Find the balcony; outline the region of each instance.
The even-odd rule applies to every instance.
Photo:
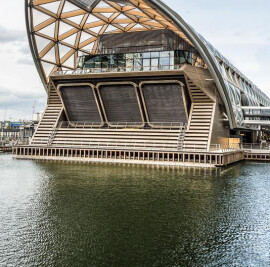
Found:
[[[77,69],[73,70],[63,70],[57,71],[52,74],[53,76],[64,75],[75,75],[97,73],[102,73],[129,72],[138,72],[170,70],[180,69],[182,65],[188,64],[197,67],[205,68],[205,64],[195,53],[188,51],[178,50],[176,51],[157,51],[138,53],[124,53],[106,54],[86,55],[79,57],[78,65]]]

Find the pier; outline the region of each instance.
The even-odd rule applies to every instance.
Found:
[[[12,152],[12,147],[10,146],[3,146],[1,147],[0,148],[0,153],[3,153]]]

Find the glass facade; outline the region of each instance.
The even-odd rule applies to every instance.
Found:
[[[182,64],[188,64],[193,65],[199,67],[203,67],[203,62],[198,56],[191,52],[187,51],[160,51],[137,53],[132,53],[110,54],[102,55],[86,56],[82,56],[79,60],[78,68],[94,70],[98,72],[109,71],[146,71],[178,69]]]

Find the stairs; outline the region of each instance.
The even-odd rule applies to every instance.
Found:
[[[190,90],[190,95],[192,100],[192,104],[188,127],[187,131],[185,135],[183,147],[184,150],[209,150],[211,139],[211,135],[213,116],[215,108],[215,104],[213,100],[202,91],[194,84],[193,84],[191,80],[187,78],[189,90]]]
[[[178,138],[178,144],[177,148],[178,150],[182,150],[183,148],[185,135],[186,133],[186,125],[184,128],[180,130]]]
[[[107,148],[114,149],[114,148],[143,150],[154,150],[177,151],[179,143],[179,129],[171,130],[167,129],[163,130],[159,129],[123,129],[101,128],[81,128],[58,128],[52,141],[51,145],[54,146],[79,147],[77,146],[96,148]]]
[[[32,139],[30,144],[33,145],[41,145],[46,146],[50,140],[49,141],[52,132],[61,114],[63,107],[60,99],[55,89],[51,85],[48,102],[47,108],[46,108],[42,118]]]

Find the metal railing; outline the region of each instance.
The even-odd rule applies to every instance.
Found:
[[[270,143],[264,142],[260,143],[246,143],[242,144],[242,149],[245,150],[252,150],[269,151],[270,153]]]
[[[113,148],[117,149],[122,148],[150,150],[168,150],[175,151],[180,149],[177,149],[183,145],[179,143],[184,141],[179,139],[179,136],[184,134],[186,130],[186,124],[182,123],[171,123],[166,122],[157,124],[161,127],[166,127],[166,131],[176,130],[175,126],[177,125],[179,133],[177,136],[175,132],[167,132],[166,137],[158,140],[149,139],[147,140],[138,140],[138,136],[136,134],[129,136],[128,141],[124,139],[119,141],[120,140],[104,140],[102,137],[100,141],[99,138],[90,140],[78,140],[77,138],[72,140],[68,139],[60,140],[51,140],[50,145],[65,147],[73,146],[76,147],[82,147],[101,148],[105,149],[108,148],[112,149]],[[116,127],[102,126],[98,123],[94,123],[84,122],[83,124],[80,122],[71,122],[65,121],[59,123],[57,127],[58,128],[53,131],[57,132],[58,129],[66,129],[70,128],[79,130],[82,129],[108,129],[112,131],[116,129],[120,129],[145,130],[159,130],[162,128],[142,128],[140,123],[134,123],[128,122],[124,124],[119,122],[119,128],[116,122]]]
[[[117,143],[112,144],[112,142],[104,143],[99,143],[91,141],[87,143],[79,143],[75,140],[74,139],[72,143],[68,141],[62,142],[54,142],[54,146],[63,147],[79,147],[84,148],[105,149],[129,149],[147,151],[147,150],[151,151],[154,150],[161,151],[159,150],[177,151],[177,148],[178,142],[176,142],[170,143],[170,146],[166,145],[166,141],[162,143],[152,142],[151,143],[147,142],[139,142],[134,140],[134,142],[130,143],[125,142]]]
[[[207,144],[203,145],[199,145],[199,146],[196,144],[191,145],[191,144],[188,145],[188,149],[185,149],[185,146],[184,149],[184,150],[189,151],[198,151],[221,152],[226,152],[237,151],[241,150],[240,144],[239,143],[237,144],[224,145],[218,144],[211,144],[208,151],[208,146]]]
[[[52,76],[69,75],[75,75],[88,74],[97,73],[116,72],[132,72],[149,71],[166,70],[170,70],[179,69],[185,64],[177,64],[175,65],[164,65],[152,66],[132,67],[117,67],[97,68],[87,68],[72,70],[67,70],[55,71],[52,75]]]
[[[106,124],[103,125],[99,122],[77,121],[61,121],[57,126],[58,130],[60,128],[73,128],[77,129],[78,128],[83,129],[87,128],[88,129],[151,129],[153,128],[142,126],[142,122],[110,122],[110,126]],[[186,127],[186,124],[182,123],[166,122],[151,122],[151,126],[152,125],[158,130],[159,129],[174,130],[182,129]]]

